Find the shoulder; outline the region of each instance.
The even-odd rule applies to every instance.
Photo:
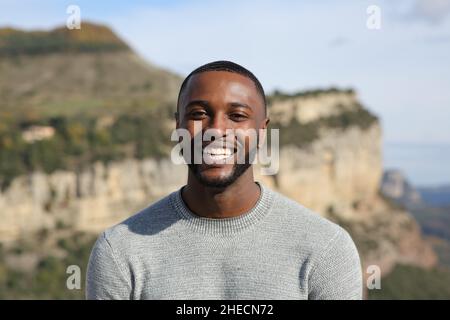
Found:
[[[104,230],[105,231],[101,234],[111,247],[115,248],[121,251],[124,249],[130,249],[138,242],[158,234],[173,224],[177,222],[178,218],[173,212],[172,203],[172,198],[177,191],[174,192],[140,210],[128,218],[117,224]]]
[[[327,248],[334,242],[338,240],[342,240],[354,244],[349,234],[344,228],[322,216],[318,213],[298,202],[283,195],[277,191],[271,190],[274,195],[273,217],[278,220],[281,231],[293,240],[295,240],[302,245],[302,247],[311,251],[321,251]]]

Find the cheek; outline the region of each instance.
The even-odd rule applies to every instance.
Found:
[[[241,147],[245,146],[245,150],[250,150],[254,148],[256,148],[258,141],[259,130],[254,128],[255,127],[250,127],[242,130],[245,130],[241,132],[238,129],[236,132],[236,139],[237,139],[240,146]]]
[[[187,121],[189,122],[185,123],[183,128],[187,130],[189,133],[191,138],[193,138],[197,135],[202,135],[202,128],[204,127],[202,122],[200,121],[195,121],[197,122],[191,121]]]

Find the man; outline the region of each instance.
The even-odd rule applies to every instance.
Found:
[[[252,168],[252,135],[228,136],[227,129],[247,131],[267,128],[268,122],[264,90],[258,80],[251,72],[239,65],[228,61],[216,61],[197,68],[184,80],[179,93],[176,116],[176,127],[185,129],[194,137],[208,130],[213,130],[214,136],[200,145],[201,161],[189,163],[187,184],[117,225],[103,232],[94,246],[88,266],[86,295],[88,299],[362,299],[362,278],[360,260],[353,241],[345,230],[299,204],[255,181]],[[245,163],[236,161],[238,145],[244,151]],[[261,145],[262,137],[257,134],[257,147]],[[183,155],[189,160],[194,158],[185,154],[183,149]],[[201,125],[201,131],[195,128],[196,123]]]

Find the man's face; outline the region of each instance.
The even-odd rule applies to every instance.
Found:
[[[251,166],[250,151],[250,146],[257,146],[258,130],[267,127],[268,119],[266,119],[264,103],[252,80],[239,74],[223,71],[209,71],[193,75],[188,81],[184,90],[180,97],[177,121],[177,128],[183,128],[188,130],[192,138],[191,147],[192,155],[189,168],[203,185],[214,187],[225,187],[231,184]],[[194,136],[201,134],[202,138],[207,130],[214,133],[214,141],[202,141],[200,150],[202,160],[200,164],[194,163]],[[239,147],[245,156],[245,163],[237,162]],[[194,132],[194,122],[201,125],[201,132]],[[242,132],[254,130],[256,136],[249,134],[242,134]],[[226,134],[227,129],[239,134],[235,135]]]

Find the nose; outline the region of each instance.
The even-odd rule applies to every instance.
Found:
[[[231,128],[227,128],[227,122],[226,115],[221,112],[219,112],[215,114],[214,115],[209,122],[208,126],[205,129],[212,133],[216,137],[224,137],[226,134],[226,130]]]

